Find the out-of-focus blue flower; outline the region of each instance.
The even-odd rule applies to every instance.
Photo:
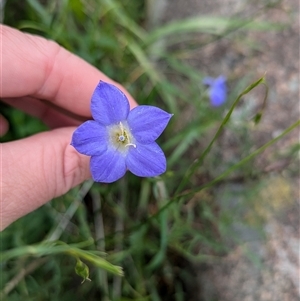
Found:
[[[73,134],[71,145],[80,153],[86,155],[91,156],[90,164],[90,168],[93,179],[97,182],[110,183],[120,179],[125,173],[127,169],[137,176],[144,177],[151,177],[159,175],[165,172],[166,168],[166,159],[164,153],[155,141],[161,134],[167,125],[172,115],[156,107],[143,105],[138,106],[130,111],[129,103],[127,97],[117,88],[113,85],[100,81],[92,96],[91,103],[91,111],[94,120],[90,120],[85,122],[77,128]]]
[[[216,78],[207,77],[203,79],[203,84],[208,86],[208,92],[211,104],[213,106],[217,107],[222,105],[226,100],[227,96],[227,92],[226,79],[223,75],[220,76]]]

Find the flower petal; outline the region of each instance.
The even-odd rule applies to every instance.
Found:
[[[226,79],[224,76],[221,75],[215,79],[210,77],[207,77],[203,79],[203,84],[207,85],[209,87],[208,91],[211,104],[213,106],[217,107],[223,104],[226,100],[227,96],[227,92]]]
[[[126,119],[130,110],[129,103],[127,98],[123,92],[113,85],[100,81],[95,90],[92,96],[91,103],[91,110],[93,118],[101,124],[106,125],[114,124]]]
[[[85,122],[76,129],[73,134],[71,144],[79,153],[91,156],[94,155],[100,155],[106,150],[108,141],[108,134],[105,126],[100,124],[95,121],[90,120]]]
[[[212,106],[217,106],[215,107],[222,105],[226,100],[227,96],[227,92],[226,81],[225,77],[221,76],[217,77],[219,78],[216,78],[213,84],[210,88],[209,94]]]
[[[151,143],[155,141],[161,134],[167,125],[170,119],[173,115],[166,112],[156,107],[152,106],[141,105],[141,106],[136,107],[130,111],[127,121],[131,132],[134,137],[138,142],[145,143]]]
[[[107,183],[111,183],[121,178],[126,173],[125,157],[116,150],[112,148],[108,148],[102,155],[98,156],[91,156],[90,167],[91,173],[94,181],[98,182]]]
[[[132,147],[130,149],[127,156],[126,161],[127,168],[134,174],[141,177],[152,177],[160,175],[166,171],[166,159],[164,154],[160,147],[154,141],[153,143],[144,145],[142,144],[136,144],[136,148]]]

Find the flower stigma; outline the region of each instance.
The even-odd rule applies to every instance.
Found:
[[[126,121],[122,121],[124,122],[119,122],[119,124],[115,124],[108,127],[108,130],[110,139],[110,143],[118,150],[122,152],[127,153],[129,145],[130,146],[134,146],[132,147],[136,148],[136,144],[132,143],[134,139],[129,129]]]
[[[119,137],[119,141],[124,142],[125,140],[126,139],[124,135],[120,135]]]

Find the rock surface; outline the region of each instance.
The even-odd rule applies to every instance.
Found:
[[[255,195],[256,200],[246,214],[247,218],[252,215],[259,216],[262,222],[263,236],[254,234],[251,226],[242,228],[233,225],[232,232],[238,237],[240,242],[232,247],[230,252],[217,264],[210,264],[198,268],[198,279],[200,290],[198,300],[210,301],[214,300],[231,301],[289,301],[300,300],[299,279],[299,245],[300,241],[299,228],[299,167],[298,162],[291,161],[286,154],[291,147],[299,141],[299,129],[291,133],[256,159],[254,164],[266,173],[264,185]],[[220,0],[165,0],[159,15],[155,20],[165,23],[171,21],[194,16],[244,17],[255,16],[258,21],[271,22],[285,25],[282,30],[250,31],[236,32],[234,38],[220,40],[195,51],[189,62],[200,71],[211,76],[226,75],[230,82],[249,75],[257,79],[266,73],[270,93],[267,107],[261,123],[251,131],[251,140],[257,148],[275,137],[299,118],[299,2],[295,0],[270,1]],[[260,106],[264,93],[264,89],[258,89],[250,94],[243,104],[237,109],[232,118],[238,124],[244,117],[255,113]],[[239,147],[243,137],[232,139],[233,132],[227,130],[220,141],[221,149],[229,149],[228,153],[224,152],[224,161],[238,155]],[[234,194],[234,186],[221,187],[216,194],[222,196],[225,188]],[[230,210],[231,204],[224,204],[220,196],[220,210]],[[269,7],[263,11],[262,7],[268,3]],[[247,184],[241,189],[248,189]],[[249,256],[249,249],[253,255]]]

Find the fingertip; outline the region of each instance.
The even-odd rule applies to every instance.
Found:
[[[67,192],[72,188],[78,185],[84,181],[91,178],[90,167],[89,169],[90,161],[90,157],[81,154],[77,152],[73,146],[72,146],[70,141],[65,150],[63,162],[64,162],[63,170],[63,174],[62,178],[64,179],[64,184],[60,191],[58,189],[58,196]],[[59,183],[56,185],[59,186]]]

